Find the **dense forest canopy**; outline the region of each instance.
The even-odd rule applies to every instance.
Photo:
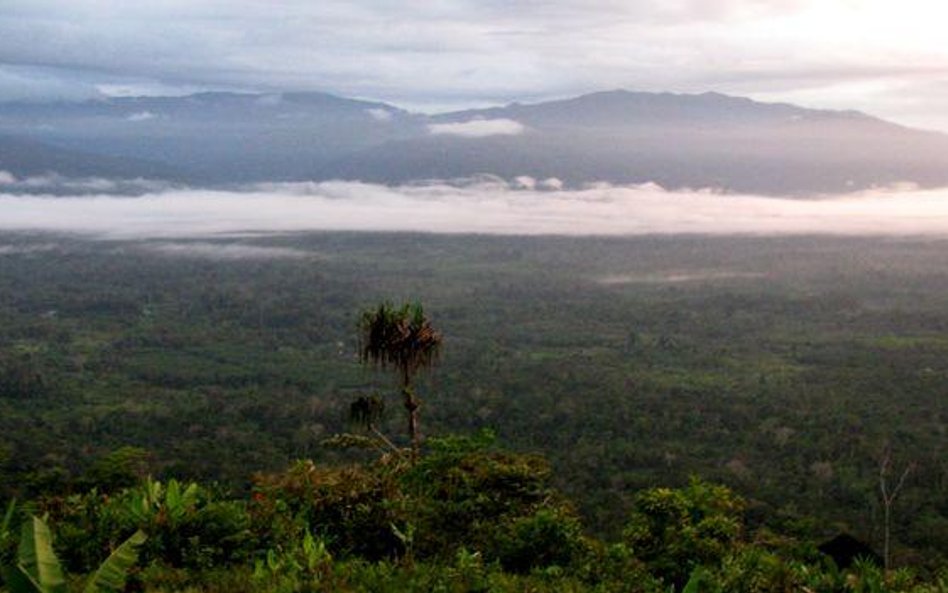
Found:
[[[278,478],[296,459],[313,459],[317,473],[359,462],[373,468],[378,454],[326,447],[332,436],[353,429],[346,421],[350,402],[359,395],[394,392],[393,376],[363,368],[358,357],[358,312],[384,301],[421,300],[445,340],[441,363],[414,386],[425,403],[423,432],[434,437],[492,429],[509,459],[471,451],[474,475],[485,458],[542,473],[515,455],[539,452],[550,461],[544,487],[576,503],[526,508],[510,529],[551,529],[568,540],[572,529],[647,551],[653,531],[629,531],[651,488],[678,487],[682,505],[715,482],[740,499],[739,540],[765,529],[810,545],[847,532],[881,551],[884,507],[879,492],[880,461],[889,452],[893,483],[906,466],[913,467],[892,507],[892,564],[913,567],[934,580],[948,549],[948,400],[945,396],[948,311],[948,274],[943,241],[842,238],[756,238],[648,237],[630,239],[324,233],[189,241],[99,241],[49,235],[6,234],[0,245],[0,499],[37,500],[60,496],[87,497],[92,487],[137,488],[139,476],[203,482],[204,500],[231,506],[266,487],[291,489],[291,472]],[[413,488],[412,468],[383,482],[377,469],[360,469],[384,501],[393,497],[431,509],[431,494]],[[407,523],[392,521],[401,537],[380,518],[390,547],[377,557],[404,559]],[[403,413],[393,405],[379,427],[400,446],[406,445]],[[662,573],[666,556],[639,556],[659,582],[683,585],[691,574]],[[497,534],[482,536],[494,559],[523,556]],[[95,569],[103,554],[77,561],[61,551],[68,568],[79,573]],[[55,534],[75,523],[70,501],[50,521]],[[104,550],[118,542],[118,532],[99,541]],[[353,550],[331,548],[337,559]]]

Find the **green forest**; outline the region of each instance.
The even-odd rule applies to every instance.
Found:
[[[38,234],[0,236],[0,508],[0,574],[7,591],[688,591],[948,591],[948,264],[945,241],[827,237],[517,237],[365,233],[307,233],[189,240],[112,240]],[[364,315],[384,303],[419,303],[439,338],[438,354],[413,368],[408,386],[397,362],[365,351]],[[844,534],[868,547],[854,562],[835,562],[818,547]],[[409,394],[417,406],[418,440],[408,433]]]

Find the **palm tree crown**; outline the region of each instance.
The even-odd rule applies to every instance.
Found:
[[[375,309],[365,311],[360,318],[360,358],[363,364],[371,364],[383,369],[394,368],[399,374],[400,384],[404,407],[408,416],[408,430],[412,447],[412,458],[416,460],[420,448],[419,409],[421,404],[412,387],[412,379],[417,371],[431,367],[439,356],[442,340],[441,334],[433,328],[421,305],[417,303],[407,303],[398,308],[388,303],[382,303]]]
[[[399,372],[403,387],[410,386],[412,376],[421,369],[431,367],[438,358],[442,341],[441,334],[433,328],[421,305],[417,303],[408,303],[399,308],[387,303],[381,303],[377,309],[365,311],[360,319],[360,358],[363,363],[376,365],[384,369],[392,366]]]

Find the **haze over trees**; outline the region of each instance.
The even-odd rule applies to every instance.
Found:
[[[77,493],[98,484],[135,485],[107,469],[112,464],[140,477],[146,464],[158,479],[213,480],[241,492],[251,471],[278,472],[300,458],[313,458],[320,468],[354,455],[321,446],[331,435],[345,431],[350,401],[366,393],[393,394],[394,373],[369,372],[357,361],[359,312],[394,295],[425,295],[425,310],[437,312],[437,328],[449,337],[450,352],[431,373],[424,412],[425,435],[470,434],[488,426],[505,448],[548,456],[553,485],[573,501],[589,533],[617,539],[640,490],[687,485],[691,474],[727,486],[748,501],[748,519],[817,543],[845,531],[883,551],[883,521],[878,460],[880,443],[891,442],[893,469],[916,463],[895,503],[891,529],[893,566],[940,567],[946,547],[944,404],[945,342],[940,336],[948,291],[942,242],[831,238],[540,238],[330,233],[173,242],[179,248],[154,250],[150,243],[9,235],[0,260],[0,340],[0,490],[5,498]],[[376,426],[395,440],[405,433],[406,419],[397,405]],[[113,456],[110,452],[129,445],[148,451]]]
[[[44,590],[30,551],[43,538],[54,590],[89,581],[100,562],[141,529],[139,562],[129,569],[130,587],[148,591],[458,590],[534,591],[945,591],[948,534],[945,370],[948,279],[942,237],[905,238],[645,236],[630,238],[341,233],[261,234],[242,231],[197,239],[83,239],[50,234],[4,233],[0,249],[0,501],[8,510],[0,530],[0,557],[7,589]],[[527,186],[533,200],[595,180],[789,195],[840,192],[909,180],[923,186],[945,183],[945,137],[899,127],[858,113],[816,111],[716,95],[643,94],[618,91],[538,104],[422,117],[389,106],[320,95],[203,94],[186,98],[108,100],[97,104],[16,105],[0,123],[32,137],[0,136],[0,190],[43,194],[25,201],[27,209],[50,203],[48,191],[138,195],[185,183],[216,184],[229,199],[261,180],[346,178],[394,183],[500,174],[509,201]],[[817,545],[843,541],[870,557],[830,563]],[[347,432],[347,417],[369,430],[369,450],[339,447],[367,442]],[[422,295],[438,326],[418,304],[391,305],[392,295]],[[384,413],[393,377],[405,416]],[[426,439],[422,439],[418,377],[431,370],[424,400]],[[304,134],[321,138],[288,159]],[[452,354],[436,366],[444,331]],[[543,214],[576,225],[565,208]],[[892,445],[880,469],[878,445]],[[48,173],[53,164],[76,181]],[[310,190],[299,183],[289,202]],[[58,117],[51,129],[32,124]]]
[[[27,478],[5,486],[29,498],[27,503],[9,502],[0,527],[1,584],[11,593],[70,591],[85,583],[87,593],[125,590],[126,579],[131,589],[152,592],[177,590],[251,592],[398,590],[403,591],[628,591],[648,593],[675,591],[753,592],[780,591],[942,593],[948,584],[943,557],[936,550],[924,550],[924,562],[912,567],[901,561],[898,570],[885,569],[864,558],[838,566],[817,548],[822,531],[816,517],[791,508],[768,509],[762,499],[741,497],[734,489],[691,476],[678,486],[623,487],[626,504],[611,509],[613,528],[591,526],[563,490],[557,487],[583,477],[561,461],[553,466],[539,454],[511,452],[498,447],[493,431],[481,429],[466,436],[432,436],[421,446],[413,414],[418,411],[413,379],[415,373],[431,364],[443,341],[419,303],[395,307],[385,302],[359,315],[359,341],[350,341],[362,363],[373,363],[395,371],[408,411],[412,445],[412,457],[383,454],[333,456],[328,449],[313,449],[318,460],[298,460],[285,467],[262,471],[230,485],[143,478],[143,464],[162,473],[181,473],[138,449],[120,449],[100,455],[87,467],[50,467],[53,458],[44,450],[40,471],[10,476]],[[216,375],[214,390],[231,392],[230,408],[252,393],[262,395],[265,407],[244,408],[254,417],[268,410],[271,420],[299,421],[302,401],[293,397],[286,379],[301,381],[312,390],[321,378],[335,384],[330,390],[336,400],[352,377],[352,362],[336,342],[311,361],[329,363],[313,376],[291,378],[290,369],[312,370],[312,364],[300,366],[299,348],[316,348],[335,331],[331,322],[312,337],[294,336],[295,323],[281,323],[257,310],[257,319],[242,330],[265,342],[269,336],[294,360],[280,372],[265,368],[277,361],[206,370]],[[177,323],[165,295],[202,289],[178,269],[175,277],[185,282],[164,293],[152,292],[158,285],[138,287],[151,294],[147,310],[118,313],[112,301],[100,301],[99,322],[123,318],[131,325],[120,349],[149,349],[147,340],[159,339],[167,353],[168,340],[189,340],[220,325],[200,327]],[[581,438],[618,451],[635,436],[631,434],[610,435],[596,427],[607,417],[628,425],[629,412],[646,422],[662,412],[646,408],[637,397],[624,410],[614,405],[602,410],[598,392],[570,383],[573,410],[587,409],[584,422],[592,422],[594,432]],[[522,328],[536,340],[526,352],[513,356],[542,390],[550,387],[541,369],[530,369],[529,357],[541,361],[570,340],[589,340],[590,334],[539,333],[530,326]],[[692,365],[697,362],[672,335],[659,340],[674,351],[658,357],[646,346],[651,339],[630,331],[625,338],[626,353],[650,369],[667,365],[680,355]],[[211,446],[215,439],[203,440],[193,454],[208,461],[233,463],[239,436],[227,415],[213,414],[216,424],[227,431],[222,457],[216,458]],[[188,387],[179,380],[201,369],[152,359],[166,374],[149,379],[169,394]],[[248,322],[223,292],[201,304],[210,308],[193,314],[237,321],[236,329]],[[298,284],[298,265],[261,267],[256,271],[303,290],[308,283]],[[20,390],[0,392],[0,405],[10,399],[44,406],[60,397]],[[570,375],[588,364],[609,373],[589,352],[574,364],[553,355],[552,361]],[[480,403],[441,397],[431,413],[450,423],[454,407]],[[736,476],[735,488],[764,493],[747,480],[748,466],[733,460],[725,465]],[[500,271],[521,258],[496,259],[496,242],[482,243],[483,257]],[[69,395],[69,363],[50,380],[56,394]],[[404,262],[405,244],[393,237],[380,244],[394,261]],[[244,340],[220,342],[226,331],[205,341],[221,357]],[[566,278],[532,287],[536,304],[550,304],[544,294]],[[881,476],[886,508],[906,484],[904,473],[895,489],[885,489],[886,464]],[[653,313],[662,309],[660,290],[639,304]],[[563,402],[524,402],[538,421],[537,410],[561,407]],[[713,454],[699,434],[682,433],[704,455]],[[450,384],[442,389],[463,389],[476,398],[470,387],[484,385],[484,379]],[[92,372],[118,379],[118,359]],[[701,364],[684,380],[700,393]],[[444,238],[418,238],[419,244],[444,250]],[[68,318],[88,295],[60,305]],[[480,348],[457,348],[465,367]],[[350,292],[329,292],[313,312]],[[317,241],[355,241],[365,249],[364,238],[328,236]],[[218,262],[192,262],[199,277],[207,264],[226,272]],[[516,250],[534,246],[535,241],[513,240],[507,247]],[[485,319],[477,309],[467,322],[478,328]],[[573,241],[570,255],[595,246]],[[95,396],[101,404],[110,401],[105,384]],[[813,471],[816,481],[832,481],[832,473]],[[781,496],[791,497],[796,493],[784,483],[777,487]],[[541,250],[529,257],[563,255],[562,251]],[[241,287],[240,273],[220,286]],[[602,459],[596,473],[617,470]],[[669,390],[672,398],[682,397],[684,384]],[[345,286],[346,280],[338,277],[322,287]],[[19,451],[29,456],[28,441],[16,441]],[[188,396],[214,397],[210,391],[199,389]],[[452,422],[470,421],[472,416],[462,411]],[[239,379],[242,366],[258,376]],[[776,377],[773,360],[761,369]],[[834,497],[821,495],[819,505],[833,504]],[[577,321],[571,310],[557,322]],[[464,340],[464,323],[451,324]],[[181,443],[174,443],[173,450],[156,452],[167,459]],[[72,264],[83,266],[95,249]],[[244,392],[239,385],[248,379],[254,387]],[[58,311],[44,322],[63,320]],[[230,272],[245,268],[248,262],[238,262]],[[309,401],[309,410],[320,410],[319,402]],[[26,433],[21,426],[20,434],[30,438],[44,432]],[[756,260],[760,250],[751,250],[746,256]],[[459,279],[470,273],[462,262]],[[158,433],[156,442],[168,442],[167,435]],[[140,262],[129,262],[130,270],[140,270]],[[175,402],[175,416],[187,411]],[[64,331],[86,333],[80,325]],[[641,442],[639,453],[648,453],[648,445]],[[568,284],[565,288],[575,295],[578,287]],[[146,433],[162,427],[141,426]],[[890,530],[886,512],[885,542]],[[767,482],[763,466],[755,468]],[[193,423],[186,432],[200,433]],[[5,463],[4,473],[17,469]],[[45,362],[58,368],[55,357]],[[475,264],[473,279],[481,279]],[[149,266],[173,264],[150,261]],[[588,319],[575,328],[588,328]],[[136,300],[134,290],[124,297]],[[80,578],[66,580],[65,572]],[[737,394],[736,410],[743,409]],[[324,324],[330,318],[314,316]],[[663,422],[675,422],[667,413]],[[473,257],[469,247],[463,258]]]
[[[895,122],[948,130],[944,100],[948,6],[928,0],[785,0],[473,2],[148,1],[5,0],[0,24],[0,593],[948,593],[948,135]],[[641,92],[616,88],[633,83],[647,89],[699,89],[697,93]]]

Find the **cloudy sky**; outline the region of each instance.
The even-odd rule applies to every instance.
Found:
[[[687,92],[716,91],[819,107],[859,109],[910,125],[948,130],[948,43],[944,42],[948,5],[938,0],[511,0],[370,0],[340,2],[333,0],[0,0],[0,98],[79,98],[107,94],[175,94],[207,89],[260,90],[316,90],[387,101],[409,108],[433,110],[560,97],[610,88]]]

